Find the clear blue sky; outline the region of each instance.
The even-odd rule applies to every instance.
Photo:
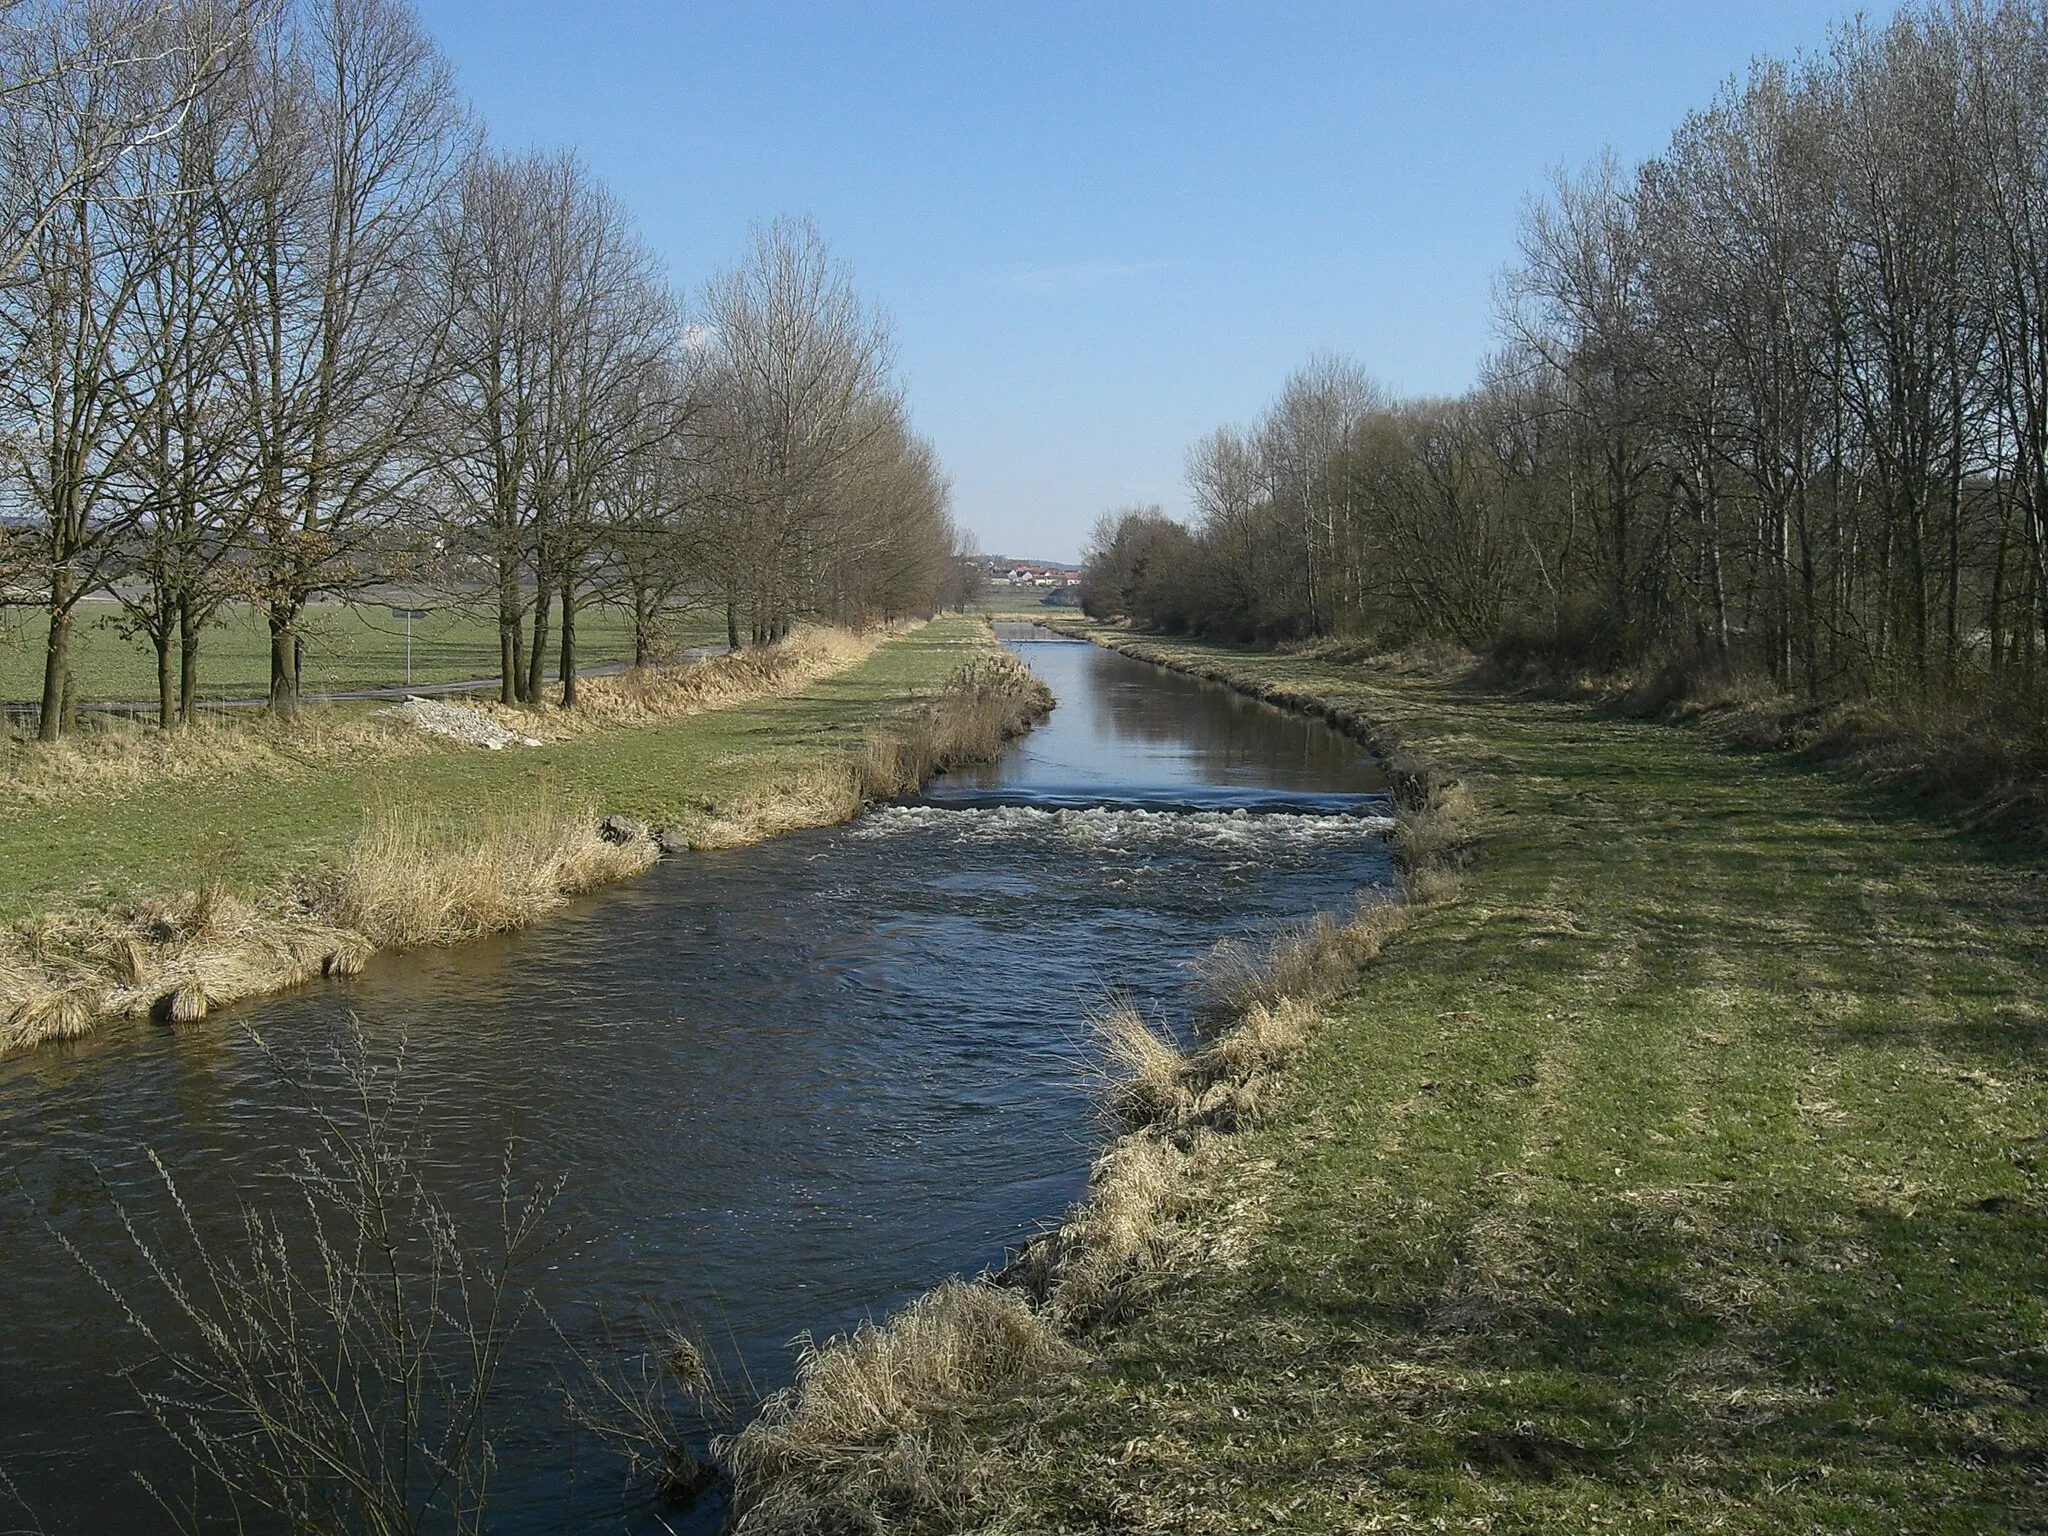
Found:
[[[1099,512],[1138,499],[1184,511],[1183,451],[1203,431],[1255,415],[1292,367],[1319,347],[1349,354],[1402,393],[1459,391],[1492,345],[1490,283],[1512,253],[1518,210],[1554,165],[1580,163],[1609,143],[1628,161],[1659,150],[1678,119],[1756,55],[1817,48],[1845,6],[1809,0],[1532,4],[1083,3],[801,4],[422,0],[423,13],[497,141],[508,148],[574,146],[622,193],[686,290],[738,255],[753,217],[811,213],[866,293],[893,316],[912,409],[954,479],[956,513],[988,552],[1072,559]]]

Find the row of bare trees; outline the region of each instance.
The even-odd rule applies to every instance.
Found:
[[[82,603],[106,595],[157,656],[162,724],[191,719],[204,634],[230,604],[253,604],[269,621],[272,708],[290,714],[299,700],[299,637],[309,604],[386,580],[441,581],[497,610],[505,700],[537,702],[550,661],[574,704],[578,613],[597,601],[631,604],[642,662],[677,604],[722,604],[733,644],[774,638],[811,616],[861,621],[931,609],[956,576],[946,484],[896,388],[888,331],[805,220],[758,227],[745,259],[690,303],[674,291],[619,200],[572,155],[506,155],[484,142],[407,0],[23,0],[0,8],[0,486],[6,506],[0,592],[47,615],[41,735],[56,737],[70,712],[72,632]]]
[[[1341,359],[1319,359],[1293,377],[1260,423],[1211,435],[1189,457],[1197,523],[1185,529],[1144,508],[1107,518],[1097,535],[1086,596],[1093,607],[1172,627],[1271,637],[1336,631],[1446,635],[1477,647],[1509,641],[1610,665],[1679,653],[1725,657],[1816,695],[1928,690],[1990,680],[2037,695],[2048,636],[2048,6],[2017,0],[1911,9],[1884,26],[1848,25],[1798,63],[1762,62],[1680,126],[1664,153],[1628,173],[1610,157],[1557,184],[1525,214],[1520,256],[1498,288],[1504,344],[1475,390],[1458,399],[1396,401]]]

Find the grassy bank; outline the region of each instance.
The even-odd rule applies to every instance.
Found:
[[[2048,1141],[2041,983],[2043,888],[2034,858],[1895,796],[1786,755],[1736,751],[1720,736],[1493,692],[1438,669],[1139,641],[1135,651],[1323,714],[1455,773],[1481,850],[1457,897],[1419,910],[1349,992],[1286,1020],[1292,1061],[1231,1135],[1196,1140],[1163,1195],[1148,1284],[1049,1362],[1019,1353],[925,1403],[926,1481],[886,1483],[883,1528],[1020,1530],[1967,1531],[2040,1529],[2048,1519],[2048,1216],[2039,1179]]]
[[[371,950],[517,926],[576,892],[646,867],[656,854],[651,842],[600,840],[596,819],[609,813],[664,827],[692,846],[726,846],[849,817],[875,788],[873,761],[920,742],[919,772],[990,750],[1047,700],[1014,673],[1001,671],[985,624],[955,618],[880,642],[820,639],[705,664],[670,678],[630,678],[593,684],[586,718],[539,717],[542,746],[493,753],[423,737],[354,714],[316,721],[304,736],[276,737],[269,729],[197,743],[194,761],[97,763],[60,744],[55,771],[30,754],[0,793],[0,998],[0,1048],[78,1032],[107,1012],[180,1012],[175,998],[189,983],[184,1012],[359,964]]]

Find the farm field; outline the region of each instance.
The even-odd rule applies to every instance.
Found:
[[[382,604],[331,602],[312,607],[305,631],[304,688],[310,694],[407,685],[407,625]],[[156,696],[155,655],[146,640],[132,640],[119,631],[120,606],[107,599],[83,604],[72,642],[80,702],[143,702]],[[424,685],[494,676],[500,663],[496,619],[487,613],[453,606],[437,606],[412,625],[411,683]],[[260,612],[237,606],[205,634],[201,656],[202,698],[221,699],[263,694],[268,688],[268,632]],[[40,697],[45,623],[40,613],[0,613],[0,703],[32,702]],[[597,666],[631,659],[631,615],[624,608],[600,605],[578,615],[579,665]],[[707,610],[677,620],[670,642],[684,646],[723,640],[723,620]]]

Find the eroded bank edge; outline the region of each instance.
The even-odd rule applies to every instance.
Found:
[[[1462,781],[1394,726],[1315,696],[1163,654],[1140,639],[1051,625],[1053,630],[1322,719],[1368,747],[1387,768],[1398,810],[1391,843],[1401,878],[1393,898],[1365,901],[1348,917],[1326,915],[1258,957],[1228,957],[1212,993],[1222,1005],[1220,1021],[1193,1048],[1181,1049],[1129,1007],[1109,1007],[1093,1021],[1103,1048],[1103,1102],[1121,1130],[1092,1164],[1087,1197],[998,1274],[949,1279],[886,1320],[801,1351],[796,1384],[771,1398],[745,1429],[717,1445],[734,1485],[737,1530],[748,1536],[834,1530],[953,1530],[972,1520],[987,1478],[974,1420],[1001,1399],[1025,1396],[1089,1355],[1092,1335],[1142,1306],[1193,1252],[1182,1223],[1234,1137],[1267,1110],[1287,1064],[1307,1043],[1329,1002],[1352,989],[1389,939],[1422,912],[1453,900],[1476,846],[1474,802]]]

